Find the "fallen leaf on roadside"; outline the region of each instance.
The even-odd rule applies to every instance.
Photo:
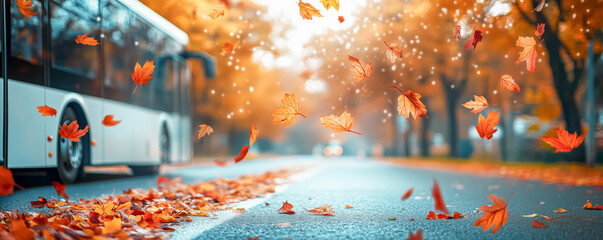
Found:
[[[429,213],[426,218],[428,220],[433,219],[437,219],[437,214],[436,216],[435,212],[431,211],[429,211]]]
[[[38,199],[38,201],[30,201],[30,203],[31,207],[36,208],[41,208],[45,206],[49,202],[46,199],[40,196]]]
[[[102,229],[102,233],[105,234],[110,234],[115,233],[121,230],[122,228],[122,221],[120,218],[116,217],[115,217],[110,221],[108,221],[104,222],[104,228]]]
[[[275,109],[275,110],[272,114],[273,120],[273,124],[277,125],[282,124],[283,127],[293,124],[294,120],[296,119],[298,115],[305,118],[307,117],[299,112],[299,105],[293,93],[291,94],[286,93],[282,101],[284,107],[280,107]]]
[[[29,18],[32,16],[37,14],[35,11],[31,10],[33,3],[31,0],[16,0],[16,4],[18,8],[20,13]]]
[[[553,212],[559,213],[563,213],[568,211],[562,208],[558,208],[558,209]]]
[[[240,151],[239,155],[237,155],[234,159],[235,163],[237,163],[243,160],[246,156],[248,152],[249,148],[249,146],[246,146],[246,145],[242,147]]]
[[[280,213],[291,214],[295,214],[295,211],[292,211],[293,205],[287,202],[287,201],[285,202],[284,202],[282,206],[278,211]]]
[[[213,132],[213,128],[210,126],[205,124],[201,124],[200,126],[199,124],[198,139],[199,139],[205,136],[205,135],[210,136]]]
[[[69,199],[68,195],[63,191],[65,191],[67,187],[65,185],[55,181],[50,182],[53,184],[58,196],[62,196],[66,199]]]
[[[434,179],[434,184],[432,190],[432,197],[434,198],[435,204],[435,209],[442,212],[447,215],[448,213],[448,211],[444,202],[440,189],[438,182]]]
[[[5,196],[11,194],[13,194],[13,191],[15,184],[12,172],[8,169],[3,166],[0,166],[0,194],[1,196]]]
[[[394,221],[398,219],[395,218],[390,218],[387,220]]]
[[[108,126],[115,126],[121,122],[121,120],[114,120],[114,115],[106,115],[103,120],[102,123],[103,125]]]
[[[371,63],[367,64],[366,64],[361,60],[352,56],[348,55],[348,60],[350,61],[352,69],[351,67],[350,71],[354,78],[356,83],[360,82],[367,78],[370,78],[373,69],[371,65]]]
[[[78,35],[76,39],[75,38],[76,43],[83,44],[81,45],[86,45],[95,46],[99,44],[99,42],[92,37],[87,37],[88,33],[86,33],[82,35]]]
[[[305,210],[314,215],[320,215],[331,216],[335,216],[334,213],[332,206],[325,204],[325,205],[309,210]]]
[[[257,139],[258,135],[260,131],[261,130],[257,129],[256,125],[252,125],[250,132],[250,136],[249,143],[250,143],[249,147],[252,147],[253,143],[255,143]]]
[[[56,116],[57,112],[55,109],[46,105],[42,106],[38,106],[37,108],[40,114],[41,112],[42,116]]]
[[[549,221],[553,220],[554,218],[549,217],[544,215],[541,215],[541,217]]]
[[[411,188],[409,189],[405,192],[401,198],[402,201],[406,200],[412,195],[414,188]]]
[[[227,42],[226,42],[220,54],[221,56],[225,56],[232,51],[237,48],[240,44],[240,40],[237,41],[233,43]]]
[[[595,204],[594,205],[587,200],[587,203],[582,207],[586,210],[603,210],[603,205],[599,205]]]
[[[556,129],[557,138],[553,137],[540,137],[541,140],[547,143],[556,149],[555,153],[562,152],[569,152],[576,148],[582,144],[586,135],[577,136],[577,133],[570,134],[566,129],[560,128]]]
[[[304,3],[300,0],[299,1],[298,5],[300,8],[300,14],[302,17],[302,19],[312,20],[312,17],[323,17],[320,13],[315,7],[308,3]]]
[[[351,129],[351,128],[353,124],[353,119],[351,115],[351,114],[346,111],[344,111],[340,117],[334,116],[336,115],[324,116],[320,116],[320,122],[323,127],[326,127],[331,129],[335,132],[349,132],[354,133],[360,135],[362,135],[362,133],[356,132],[352,130]]]
[[[244,208],[237,208],[233,210],[233,213],[245,213],[246,211],[246,209]]]
[[[83,129],[80,130],[78,125],[77,120],[72,122],[68,125],[66,123],[61,126],[59,130],[59,135],[60,133],[61,138],[66,138],[73,142],[78,142],[80,141],[80,137],[84,136],[88,131],[89,130],[89,126],[87,126]]]
[[[471,101],[471,100],[461,105],[471,110],[471,112],[475,114],[479,113],[483,110],[489,106],[489,105],[486,99],[482,96],[474,95],[474,101]]]
[[[541,215],[535,213],[534,214],[526,215],[522,215],[522,217],[531,218],[536,217]]]
[[[416,233],[412,233],[411,231],[409,234],[409,238],[408,236],[407,240],[423,240],[423,235],[421,230],[419,228]]]
[[[345,208],[352,208],[352,206],[350,205],[346,205]]]
[[[538,220],[533,220],[532,225],[533,228],[547,228],[544,224],[537,221]]]
[[[508,203],[505,203],[504,198],[498,198],[493,194],[486,196],[494,203],[490,206],[484,205],[480,206],[480,210],[485,214],[476,220],[473,226],[481,226],[484,232],[492,227],[492,234],[496,233],[502,225],[505,225],[508,217]]]
[[[33,240],[35,237],[35,233],[27,227],[23,219],[11,219],[10,222],[10,230],[13,234],[14,239],[19,240]]]
[[[420,101],[421,95],[418,93],[409,90],[406,92],[404,92],[399,88],[395,86],[390,87],[397,89],[401,94],[397,99],[398,104],[397,109],[399,115],[403,115],[407,121],[412,114],[413,119],[416,120],[416,118],[424,116],[428,119],[426,106]]]

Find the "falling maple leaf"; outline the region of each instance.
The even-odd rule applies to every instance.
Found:
[[[46,105],[42,106],[38,106],[37,108],[39,113],[42,113],[42,116],[56,116],[57,112],[55,109]]]
[[[407,240],[423,240],[423,234],[421,230],[420,229],[415,232],[417,233],[410,232],[409,234],[409,238],[408,236]]]
[[[535,66],[537,57],[537,53],[536,48],[537,43],[533,37],[522,37],[520,36],[516,42],[516,46],[523,47],[523,50],[519,53],[519,57],[516,62],[517,65],[525,60],[526,64],[526,69],[530,72],[534,72],[535,70]]]
[[[388,220],[392,221],[396,221],[398,219],[394,218],[389,218]]]
[[[224,10],[218,9],[214,9],[207,15],[212,19],[216,19],[221,16],[224,16]]]
[[[213,132],[213,128],[208,125],[204,124],[200,124],[202,125],[199,125],[198,138],[199,139],[203,137],[207,134],[207,136],[210,136]]]
[[[272,121],[274,125],[282,124],[283,127],[293,124],[294,120],[296,119],[298,115],[305,118],[307,117],[299,112],[299,105],[293,93],[291,94],[286,93],[282,101],[284,107],[275,108],[277,109],[272,113],[273,121]]]
[[[503,74],[500,79],[500,87],[504,89],[507,89],[515,93],[516,92],[520,92],[520,88],[519,86],[511,76],[507,74]]]
[[[409,189],[405,192],[401,198],[402,201],[406,200],[412,195],[414,188],[411,188]]]
[[[339,11],[339,0],[320,0],[320,1],[327,10],[332,7],[338,11]]]
[[[421,95],[418,93],[409,90],[405,93],[399,88],[395,86],[390,87],[396,89],[402,94],[397,98],[398,104],[397,108],[399,115],[404,115],[407,120],[412,114],[414,121],[418,117],[424,116],[428,119],[426,106],[420,101]]]
[[[249,148],[249,146],[246,146],[246,145],[242,147],[240,151],[239,155],[237,155],[234,159],[235,163],[237,163],[243,160],[246,156],[248,152]]]
[[[87,37],[88,33],[86,33],[82,35],[78,35],[76,39],[75,38],[76,43],[83,44],[81,45],[86,45],[95,46],[99,44],[99,42],[92,37]]]
[[[342,23],[346,20],[345,19],[343,16],[339,16],[338,19],[339,22]]]
[[[305,210],[314,215],[320,215],[331,216],[335,216],[334,213],[332,206],[325,204],[325,205],[309,210]]]
[[[540,12],[543,8],[545,4],[545,0],[540,0],[539,4],[530,12],[532,12],[537,11],[535,12]]]
[[[315,7],[308,3],[304,3],[300,0],[298,4],[300,8],[300,14],[302,17],[302,19],[312,20],[313,17],[323,17],[320,13]]]
[[[351,128],[353,124],[353,119],[351,115],[351,114],[346,111],[344,111],[340,117],[334,116],[336,115],[324,116],[320,116],[320,122],[322,126],[329,128],[336,132],[349,132],[354,133],[360,135],[362,135],[362,133],[356,132],[351,130]]]
[[[228,9],[232,8],[231,7],[230,0],[219,0],[220,2],[220,3],[224,4],[224,6]]]
[[[69,196],[63,191],[65,191],[67,187],[63,184],[60,183],[56,181],[52,181],[51,183],[53,184],[58,196],[62,196],[66,199],[69,199]]]
[[[479,30],[475,30],[473,34],[471,39],[468,40],[464,46],[466,50],[466,52],[467,54],[471,46],[473,46],[474,51],[478,43],[479,42],[481,41],[483,37],[481,34],[482,32]]]
[[[0,194],[1,196],[5,196],[11,194],[13,194],[13,191],[15,184],[12,173],[11,171],[3,166],[0,166]]]
[[[36,15],[37,14],[35,11],[31,10],[33,3],[31,0],[16,0],[16,4],[20,12],[21,13],[25,16],[29,18],[31,18],[32,15]]]
[[[357,58],[348,55],[348,58],[351,63],[351,67],[350,71],[355,79],[356,83],[360,82],[367,78],[370,78],[370,74],[372,73],[372,68],[371,63],[367,64]]]
[[[474,101],[471,101],[471,100],[461,105],[469,109],[471,109],[471,112],[475,114],[479,113],[483,110],[489,106],[489,105],[486,99],[482,96],[474,95]]]
[[[135,66],[134,72],[131,76],[136,86],[132,94],[133,95],[136,91],[137,88],[139,84],[141,85],[145,85],[149,83],[149,82],[153,77],[149,75],[153,74],[155,66],[154,65],[154,60],[150,61],[146,61],[142,67],[141,67],[139,63],[137,62]]]
[[[30,201],[30,204],[32,208],[41,208],[45,206],[46,206],[46,205],[48,201],[44,198],[40,196],[37,201]]]
[[[118,120],[114,120],[114,115],[106,115],[103,120],[102,123],[103,125],[108,126],[115,126],[121,122],[121,120],[117,121]]]
[[[568,211],[562,208],[558,208],[558,209],[553,212],[559,213],[563,213]]]
[[[537,37],[541,37],[545,31],[545,24],[543,23],[537,25],[537,31],[536,29],[535,34]]]
[[[473,226],[482,226],[483,231],[487,230],[493,227],[492,234],[496,233],[502,225],[505,225],[508,217],[508,203],[505,203],[504,198],[498,198],[493,194],[486,196],[494,203],[490,206],[484,205],[480,206],[480,210],[485,214],[476,220]]]
[[[256,125],[252,125],[250,133],[250,137],[249,142],[250,143],[249,147],[251,148],[254,142],[256,142],[258,135],[260,131],[260,129],[257,129]]]
[[[61,138],[66,138],[72,141],[73,142],[79,142],[80,140],[79,138],[83,136],[88,132],[89,128],[89,126],[87,126],[83,129],[80,130],[77,121],[72,121],[69,125],[65,124],[62,125],[59,130],[59,135],[60,133]]]
[[[544,224],[539,222],[535,219],[534,219],[532,223],[532,227],[535,228],[547,228]]]
[[[460,40],[461,38],[461,25],[455,24],[457,25],[453,24],[452,24],[454,28],[454,35],[455,39]]]
[[[432,190],[432,197],[434,198],[435,204],[435,209],[442,212],[447,215],[448,213],[448,211],[444,202],[440,189],[438,182],[434,179],[434,184]]]
[[[285,202],[284,202],[282,206],[278,211],[280,213],[291,214],[295,214],[295,211],[292,211],[293,205],[287,202],[287,201]]]
[[[223,49],[222,47],[222,50],[220,54],[221,56],[225,56],[226,55],[235,49],[240,45],[240,40],[237,40],[237,41],[233,43],[227,42],[225,44]]]
[[[492,138],[494,133],[499,129],[494,129],[495,126],[499,124],[499,119],[498,110],[496,111],[490,111],[487,118],[483,118],[485,117],[480,113],[480,115],[478,121],[478,125],[476,126],[475,127],[482,141],[480,144],[480,148],[484,138],[488,139],[488,140]]]
[[[436,216],[435,212],[431,211],[429,211],[428,216],[426,218],[427,220],[436,219],[437,219],[437,214]]]
[[[540,137],[541,140],[547,143],[556,149],[555,153],[562,152],[570,152],[575,148],[581,145],[585,138],[585,134],[581,135],[582,136],[577,136],[577,131],[571,134],[566,130],[562,128],[555,129],[558,138],[552,137]]]
[[[388,48],[387,52],[386,50],[386,55],[388,59],[389,59],[391,63],[395,63],[396,59],[404,57],[403,56],[403,51],[399,46],[399,44],[395,42],[388,45],[386,41],[384,41],[385,44]]]

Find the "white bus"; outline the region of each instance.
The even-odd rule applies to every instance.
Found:
[[[160,164],[189,161],[191,155],[190,88],[190,71],[187,58],[200,58],[207,79],[215,75],[215,58],[202,53],[189,52],[185,50],[188,40],[187,34],[136,0],[33,0],[32,10],[39,13],[28,18],[20,13],[14,0],[1,0],[0,59],[0,118],[2,122],[0,145],[0,164],[11,169],[47,169],[51,175],[65,183],[72,183],[83,178],[83,166],[102,165],[129,165],[135,174],[156,173]],[[143,63],[148,60],[155,60],[155,72],[149,84],[138,87],[136,94],[131,95],[135,85],[131,78],[136,62]],[[88,124],[89,132],[78,142],[61,139],[58,130],[60,125],[77,120],[81,129]],[[86,33],[101,42],[96,46],[81,45],[75,42],[77,35]],[[58,110],[55,117],[42,117],[35,107],[47,105]],[[102,125],[103,116],[111,114],[122,123],[112,127]]]

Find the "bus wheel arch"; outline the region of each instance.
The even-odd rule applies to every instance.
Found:
[[[90,130],[87,134],[80,138],[80,142],[73,142],[64,138],[58,137],[57,146],[57,167],[55,170],[56,174],[53,174],[57,180],[67,184],[74,183],[84,178],[84,166],[89,165],[91,156],[91,145]],[[69,124],[73,121],[77,121],[80,129],[88,125],[88,121],[82,107],[77,102],[70,102],[65,107],[62,112],[58,127],[57,128],[57,132],[63,124]]]

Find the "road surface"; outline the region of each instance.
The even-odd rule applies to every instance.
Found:
[[[179,168],[164,174],[169,177],[182,176],[184,183],[213,179],[217,176],[227,178],[290,167],[312,166],[308,170],[293,176],[294,182],[277,188],[277,193],[258,199],[249,200],[236,206],[247,208],[245,213],[220,212],[211,217],[197,217],[190,223],[185,223],[172,235],[172,239],[244,239],[256,237],[269,239],[406,239],[409,233],[421,229],[426,239],[599,239],[602,234],[603,211],[588,211],[581,208],[587,199],[595,203],[603,203],[602,192],[596,187],[573,187],[543,184],[538,182],[464,175],[440,171],[407,168],[373,160],[348,158],[324,159],[317,157],[288,157],[246,161],[227,167],[197,167]],[[80,197],[90,199],[132,188],[150,188],[156,186],[156,176],[140,177],[116,176],[97,174],[91,178],[102,179],[69,186],[66,192],[75,200]],[[491,193],[506,199],[514,193],[509,202],[509,216],[507,224],[495,234],[472,225],[482,214],[476,212],[480,205],[491,205],[490,201],[485,197]],[[16,191],[14,195],[0,197],[0,210],[30,211],[29,201],[36,200],[38,196],[57,197],[53,186],[44,185],[31,187],[24,191]],[[440,184],[444,199],[450,212],[456,212],[468,215],[463,219],[440,220],[426,220],[427,212],[435,210],[431,192],[434,177]],[[304,210],[318,207],[326,204],[333,205],[335,216],[312,215]],[[285,200],[294,205],[295,215],[281,214],[277,211]],[[403,193],[412,186],[415,190],[412,197],[404,202],[400,200]],[[551,221],[540,218],[521,217],[535,213],[555,218]],[[533,218],[547,225],[547,229],[532,228]],[[557,208],[567,209],[568,213],[554,213]],[[278,227],[275,223],[290,223],[289,227]],[[349,204],[353,208],[345,209]]]

